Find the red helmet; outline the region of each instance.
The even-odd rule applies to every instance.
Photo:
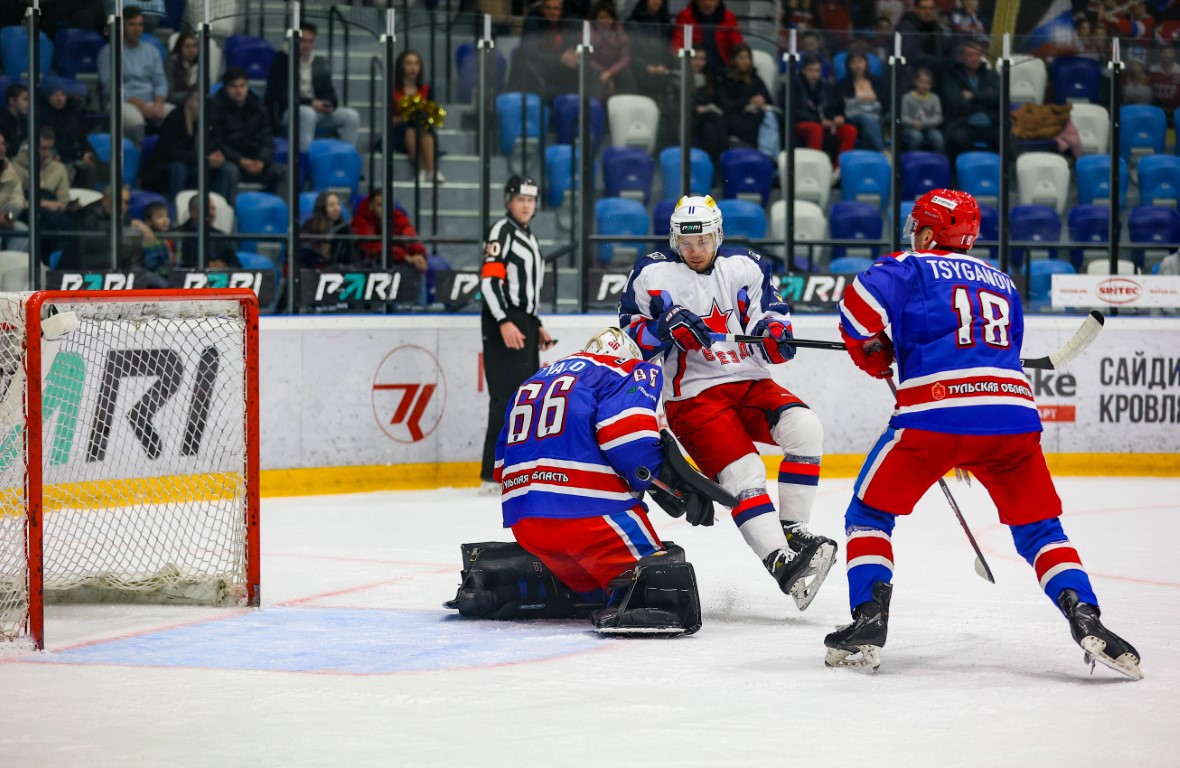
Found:
[[[979,235],[981,216],[978,204],[973,196],[961,191],[945,189],[935,189],[924,194],[916,201],[905,226],[903,236],[910,239],[923,227],[931,227],[934,235],[933,245],[956,250],[969,250]]]

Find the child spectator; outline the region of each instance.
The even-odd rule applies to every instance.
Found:
[[[1148,76],[1143,64],[1136,60],[1127,61],[1126,72],[1122,84],[1123,88],[1122,101],[1123,105],[1142,104],[1151,104],[1153,99],[1153,89],[1148,80]]]
[[[196,39],[190,32],[179,33],[166,62],[166,73],[168,85],[167,102],[177,107],[184,105],[191,93],[197,90],[199,46]]]
[[[315,202],[312,215],[303,225],[300,230],[302,234],[300,260],[303,268],[320,270],[338,266],[350,265],[353,261],[352,241],[346,237],[351,234],[349,225],[343,215],[343,211],[339,197],[335,193],[326,191],[320,193]]]
[[[901,120],[904,132],[903,136],[904,146],[911,150],[927,149],[933,152],[943,153],[944,149],[944,140],[940,127],[943,122],[941,103],[938,94],[932,92],[933,82],[933,75],[929,69],[920,68],[915,76],[913,90],[903,96],[901,108]]]
[[[131,225],[143,236],[140,266],[148,275],[147,284],[153,288],[162,288],[167,287],[168,272],[177,264],[172,242],[163,236],[171,229],[171,224],[168,205],[157,201],[149,204],[145,207],[142,220],[132,220]]]
[[[844,103],[844,114],[847,121],[858,130],[857,148],[881,151],[884,147],[883,130],[883,119],[889,94],[883,81],[869,72],[867,56],[862,52],[854,51],[848,53],[846,61],[846,76],[837,86],[837,93]]]
[[[392,139],[395,151],[404,152],[415,162],[419,170],[419,182],[431,184],[432,178],[441,184],[446,181],[441,171],[436,171],[436,139],[434,127],[427,122],[419,110],[419,117],[407,120],[403,117],[400,105],[403,98],[419,96],[425,103],[431,100],[431,86],[425,82],[422,60],[418,53],[408,50],[402,52],[396,60],[394,80],[395,84]]]

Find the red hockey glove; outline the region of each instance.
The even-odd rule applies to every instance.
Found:
[[[666,343],[673,344],[683,350],[692,351],[711,346],[712,339],[710,330],[699,316],[677,304],[664,311],[657,319],[655,331],[657,337]]]
[[[770,364],[784,363],[794,358],[796,350],[794,346],[783,342],[793,339],[793,335],[789,326],[777,320],[769,319],[762,319],[753,327],[753,335],[761,335],[766,339],[758,348],[764,357]]]
[[[871,338],[866,340],[857,339],[849,336],[841,325],[840,330],[850,356],[855,364],[866,373],[875,378],[884,379],[889,378],[892,374],[891,367],[895,359],[894,347],[890,339],[883,331]]]

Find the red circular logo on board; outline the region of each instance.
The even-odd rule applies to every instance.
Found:
[[[1138,281],[1130,278],[1112,276],[1098,283],[1096,290],[1098,296],[1106,303],[1117,305],[1132,303],[1142,294],[1142,287]]]
[[[410,444],[420,441],[434,432],[441,421],[446,402],[446,383],[442,368],[434,354],[420,346],[407,345],[396,348],[387,354],[379,365],[374,377],[371,395],[374,415],[383,432],[396,442]]]

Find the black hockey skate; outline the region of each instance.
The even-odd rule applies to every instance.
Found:
[[[774,553],[763,562],[766,568],[775,578],[783,592],[792,596],[800,612],[810,605],[835,561],[837,546],[834,540],[809,532],[803,523],[783,521],[782,525],[787,541],[787,548]]]
[[[855,608],[852,623],[827,635],[824,640],[827,650],[825,665],[829,667],[846,667],[869,673],[875,672],[880,665],[880,652],[886,641],[888,619],[892,585],[879,580],[872,586],[873,599],[865,602]]]
[[[1143,679],[1143,675],[1139,667],[1140,655],[1133,646],[1105,627],[1100,620],[1100,609],[1096,606],[1080,602],[1076,590],[1064,589],[1058,599],[1058,605],[1069,622],[1073,639],[1085,650],[1084,661],[1090,665],[1092,670],[1096,661],[1101,663],[1135,680]]]

